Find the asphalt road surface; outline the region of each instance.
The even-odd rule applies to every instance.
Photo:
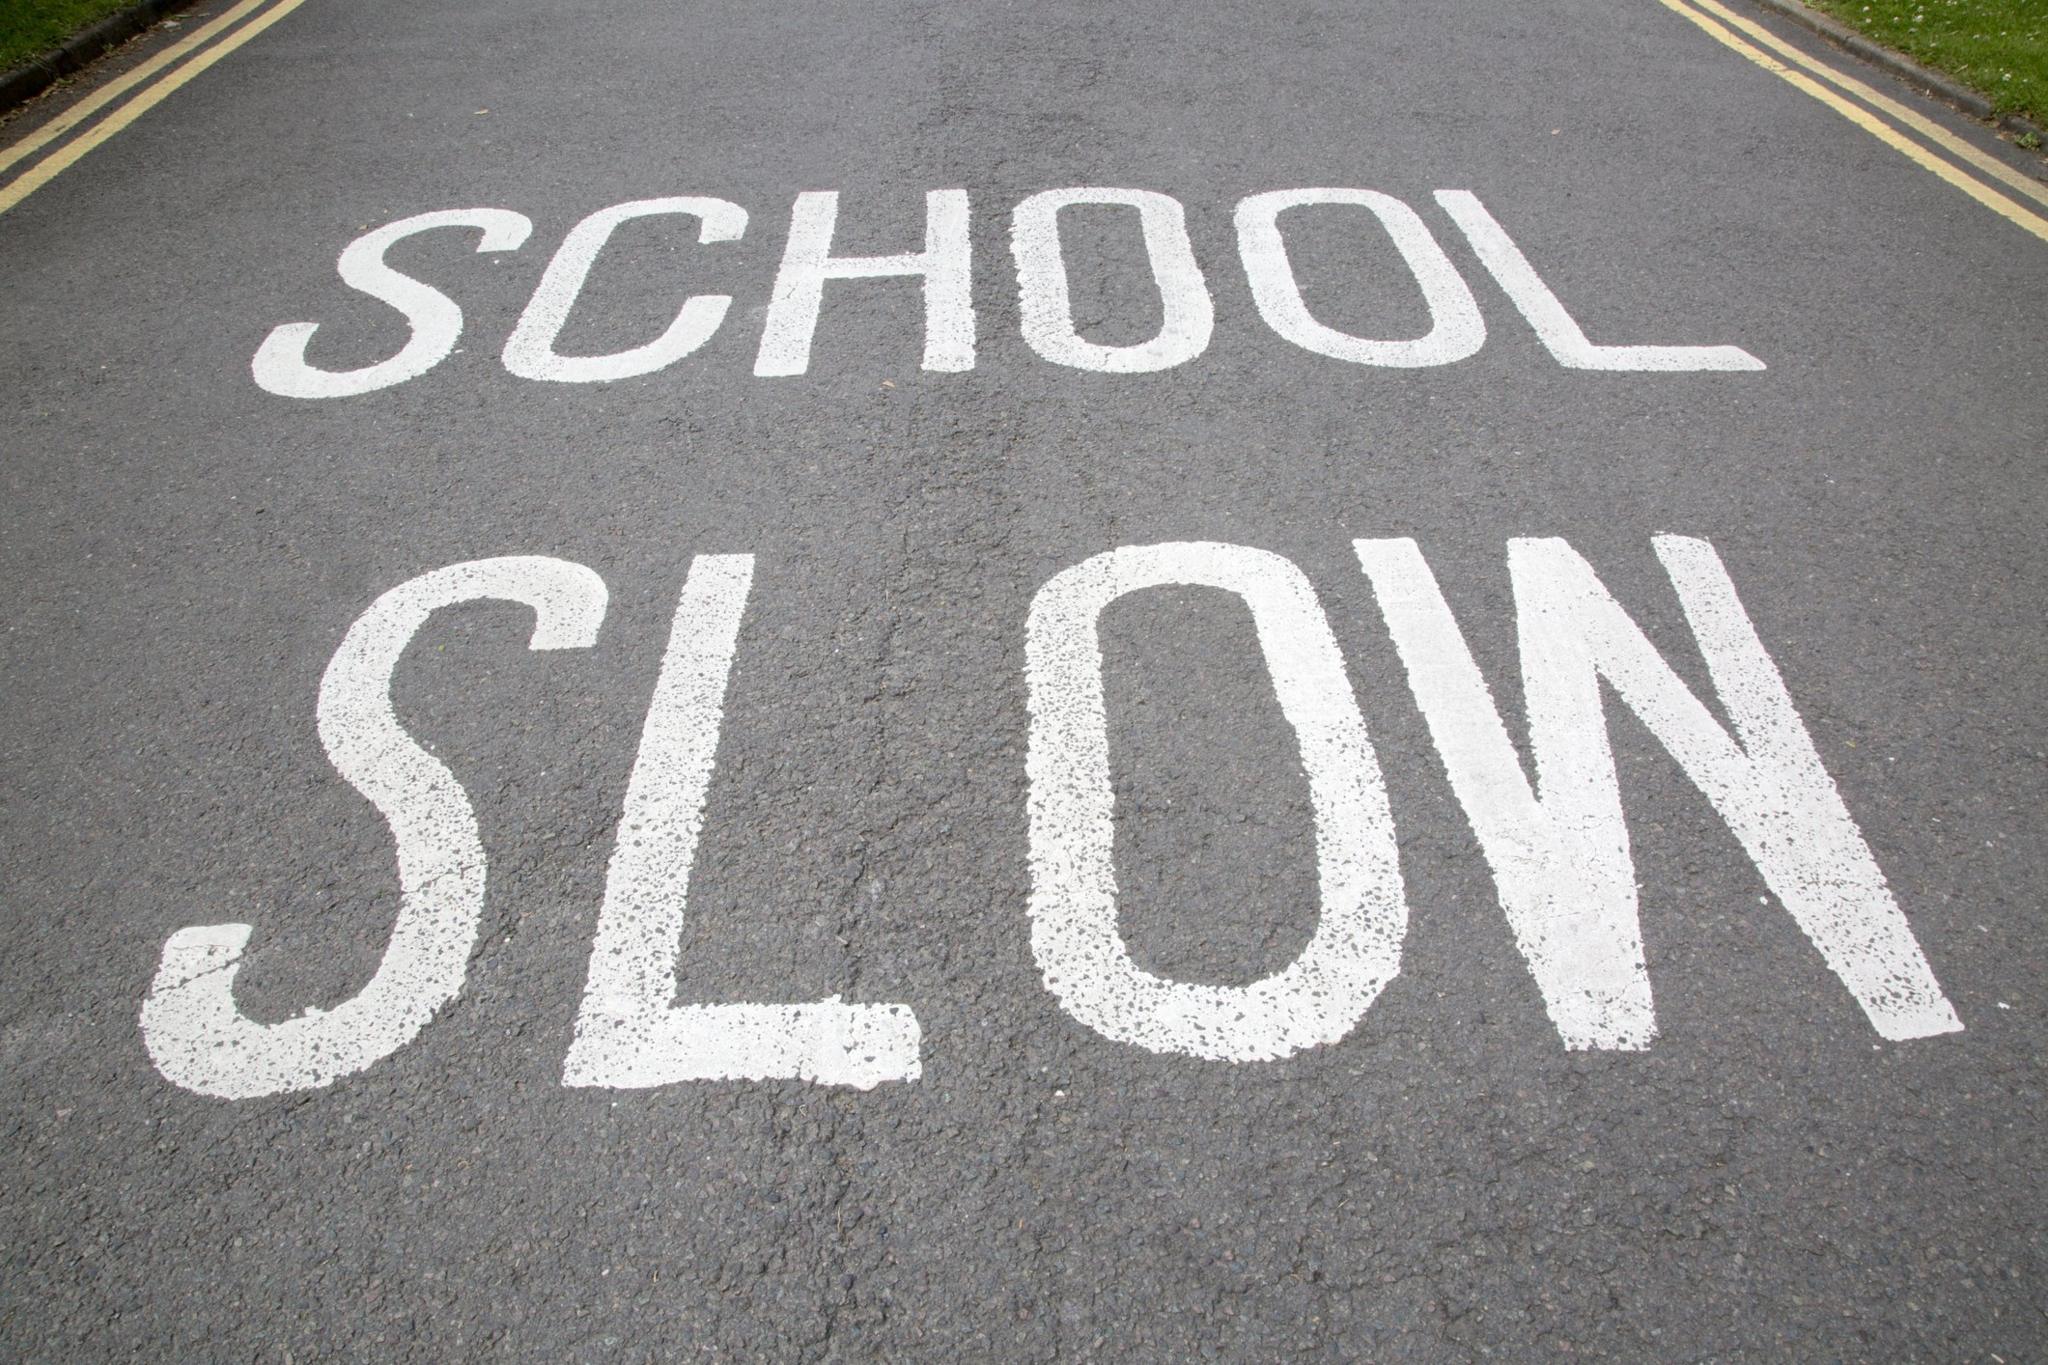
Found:
[[[260,0],[207,6],[4,125],[0,172],[0,1128],[0,1355],[38,1359],[1045,1360],[1611,1358],[2020,1361],[2048,1356],[2044,1166],[2048,217],[2039,160],[1772,17],[1647,0],[1322,5]]]

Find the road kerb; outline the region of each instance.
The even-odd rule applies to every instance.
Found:
[[[143,0],[102,19],[56,48],[0,75],[0,117],[7,114],[61,80],[81,70],[107,52],[148,29],[167,15],[190,5],[194,0]]]
[[[1968,114],[2010,132],[2027,133],[2048,140],[2048,130],[2028,119],[2015,114],[1999,115],[1991,100],[1961,83],[1867,37],[1798,0],[1750,0],[1757,7],[1782,16],[1823,37],[1852,54],[1883,69]]]

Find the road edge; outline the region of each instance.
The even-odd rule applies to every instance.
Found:
[[[0,116],[5,116],[67,76],[74,74],[114,47],[149,28],[166,15],[190,4],[194,0],[140,0],[132,5],[98,21],[54,49],[0,75]]]
[[[2019,114],[1998,115],[1990,99],[1967,86],[1865,36],[1837,20],[1797,0],[1749,0],[1755,6],[1790,19],[1854,55],[1880,67],[1978,119],[2004,131],[2025,134],[2048,140],[2048,130]]]

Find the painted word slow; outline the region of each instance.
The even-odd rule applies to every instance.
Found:
[[[1421,214],[1398,198],[1368,189],[1318,188],[1265,192],[1241,199],[1233,214],[1239,261],[1260,318],[1279,338],[1315,355],[1355,365],[1406,368],[1443,366],[1471,357],[1485,344],[1488,329],[1472,290]],[[1209,347],[1217,312],[1179,200],[1142,189],[1083,187],[1042,191],[1015,205],[1009,231],[1024,341],[1044,361],[1076,370],[1126,374],[1166,370],[1195,360]],[[972,371],[977,358],[968,192],[947,188],[927,192],[924,239],[919,249],[880,257],[833,254],[840,198],[834,190],[798,194],[755,354],[753,374],[773,378],[806,374],[828,291],[858,280],[913,279],[921,285],[924,309],[923,370]],[[518,252],[532,235],[532,220],[510,209],[477,208],[425,212],[368,231],[341,251],[337,271],[345,284],[400,311],[411,333],[405,345],[382,361],[352,369],[325,369],[307,358],[319,322],[289,322],[271,329],[252,359],[254,382],[272,394],[304,400],[368,394],[422,376],[453,353],[465,330],[462,308],[445,293],[388,265],[385,254],[398,242],[422,233],[457,230],[475,233],[478,252]],[[612,382],[661,371],[714,342],[734,301],[727,295],[691,295],[660,335],[638,346],[604,355],[564,355],[556,345],[601,252],[620,225],[645,217],[678,217],[694,222],[702,248],[741,241],[750,223],[746,209],[719,197],[681,196],[636,200],[600,209],[574,225],[554,253],[499,355],[509,373],[539,382]],[[1285,214],[1309,211],[1364,213],[1384,231],[1420,294],[1430,325],[1420,336],[1382,339],[1344,332],[1317,320],[1293,270],[1282,225]],[[1571,369],[1645,372],[1763,370],[1762,361],[1735,345],[1604,345],[1592,342],[1511,236],[1473,192],[1440,189],[1434,202],[1557,363]],[[1085,339],[1074,319],[1061,213],[1087,205],[1133,211],[1161,306],[1159,330],[1147,341],[1112,345]]]
[[[1278,1059],[1344,1039],[1399,970],[1409,910],[1386,787],[1335,636],[1310,582],[1289,559],[1238,544],[1187,542],[1114,548],[1058,573],[1033,598],[1026,625],[1030,943],[1046,987],[1074,1020],[1110,1040],[1164,1054],[1242,1064]],[[1602,695],[1610,690],[1671,755],[1727,825],[1821,959],[1884,1039],[1917,1039],[1962,1029],[1712,547],[1704,540],[1664,535],[1653,545],[1694,636],[1727,726],[1687,687],[1572,546],[1553,538],[1508,542],[1534,781],[1431,571],[1412,539],[1353,542],[1448,777],[1491,868],[1506,921],[1563,1044],[1571,1049],[1645,1049],[1657,1033],[1633,865]],[[319,684],[317,730],[336,771],[382,813],[395,843],[402,904],[379,969],[351,1000],[272,1024],[242,1014],[232,992],[250,924],[185,927],[168,939],[140,1017],[146,1049],[165,1078],[200,1094],[236,1099],[316,1088],[368,1068],[410,1042],[462,989],[484,908],[486,857],[470,797],[451,772],[402,729],[391,704],[390,681],[410,641],[440,608],[495,599],[531,609],[533,650],[590,649],[607,612],[608,588],[590,568],[551,557],[517,556],[456,563],[389,589],[349,629]],[[1320,885],[1317,928],[1291,965],[1245,986],[1167,980],[1136,965],[1119,934],[1101,616],[1120,597],[1168,584],[1211,587],[1243,601],[1311,790]],[[626,793],[563,1083],[636,1089],[702,1079],[794,1079],[864,1088],[921,1075],[922,1034],[912,1006],[893,1002],[678,1004],[678,951],[754,557],[726,553],[695,558],[682,588]]]

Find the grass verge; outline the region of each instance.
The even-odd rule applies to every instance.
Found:
[[[96,21],[127,6],[133,0],[0,0],[0,72],[12,70],[35,56],[52,49]]]
[[[1872,38],[1985,94],[2002,113],[2015,113],[2048,124],[2048,0],[1806,0],[1811,5]]]

